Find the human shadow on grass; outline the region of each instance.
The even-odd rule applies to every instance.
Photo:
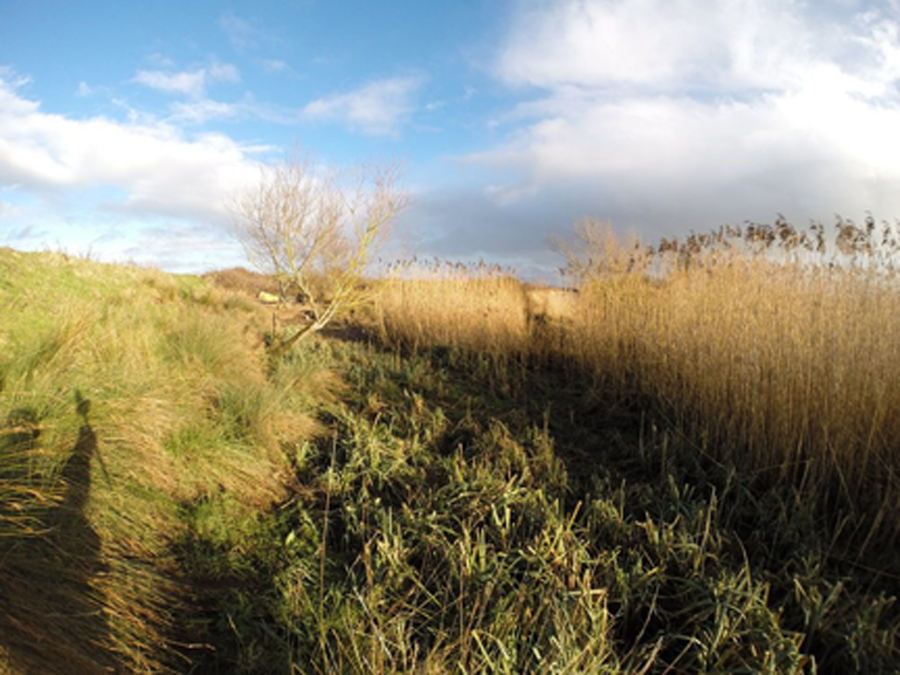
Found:
[[[53,481],[55,499],[33,507],[36,513],[27,531],[0,542],[0,596],[4,610],[0,619],[0,642],[15,670],[27,673],[89,673],[115,671],[117,665],[107,648],[109,631],[101,593],[96,587],[96,580],[108,571],[101,554],[101,541],[86,512],[92,489],[92,465],[95,458],[100,461],[97,438],[89,419],[91,403],[76,390],[74,403],[81,423],[74,446]],[[38,451],[41,433],[39,417],[34,410],[19,409],[10,414],[6,426],[8,432],[0,440],[0,451],[27,456]],[[35,480],[26,465],[22,465],[21,481]]]

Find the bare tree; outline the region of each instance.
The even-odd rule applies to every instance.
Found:
[[[566,279],[578,286],[582,286],[593,280],[607,276],[643,269],[647,261],[647,255],[637,237],[631,234],[620,237],[615,233],[610,222],[604,222],[595,218],[585,217],[575,223],[574,230],[574,238],[570,240],[559,236],[552,236],[549,240],[551,248],[565,258],[565,266],[561,271]]]
[[[313,160],[288,160],[265,170],[258,185],[238,196],[231,208],[238,236],[252,265],[276,278],[281,302],[292,296],[300,296],[307,308],[306,324],[287,331],[275,329],[270,349],[276,355],[284,354],[302,339],[319,331],[335,318],[363,302],[364,276],[377,250],[381,246],[398,214],[408,204],[408,195],[397,187],[397,166],[357,170],[352,180],[343,179]]]

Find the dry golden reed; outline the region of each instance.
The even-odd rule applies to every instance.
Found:
[[[801,234],[780,218],[775,225],[723,230],[709,235],[693,235],[684,243],[663,241],[658,249],[645,249],[637,240],[621,240],[590,222],[581,233],[582,250],[566,249],[580,292],[558,292],[562,310],[542,316],[541,295],[527,291],[512,275],[486,274],[457,266],[426,279],[393,278],[386,283],[379,305],[387,338],[417,345],[452,345],[498,354],[553,352],[593,375],[609,394],[635,397],[661,414],[707,456],[759,475],[761,480],[783,480],[836,514],[865,514],[866,532],[896,531],[900,521],[888,515],[900,504],[900,448],[900,296],[892,270],[872,242],[879,233],[868,219],[862,228],[840,221],[836,251],[831,258],[821,225]],[[841,256],[844,264],[810,264],[815,257],[833,262]]]
[[[823,496],[837,497],[842,503],[860,506],[863,497],[877,507],[897,499],[894,474],[900,464],[895,443],[900,427],[900,371],[900,293],[868,277],[846,272],[815,273],[755,259],[715,269],[694,269],[675,272],[663,282],[652,282],[638,275],[594,281],[582,291],[570,335],[569,352],[619,390],[638,393],[654,400],[709,454],[761,472],[772,471]]]
[[[452,265],[437,262],[429,266],[410,264],[396,268],[382,286],[378,298],[378,313],[383,335],[391,342],[404,344],[416,348],[420,346],[441,345],[466,348],[495,355],[509,355],[527,352],[529,345],[529,321],[525,291],[521,282],[503,269],[482,265]]]

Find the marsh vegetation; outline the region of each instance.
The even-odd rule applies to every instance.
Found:
[[[129,671],[335,673],[896,672],[900,663],[900,565],[896,562],[900,404],[900,297],[891,265],[891,225],[840,222],[835,237],[778,223],[719,231],[649,248],[589,223],[565,246],[571,290],[528,287],[506,270],[481,266],[405,264],[369,286],[376,299],[352,317],[275,356],[264,347],[272,309],[204,280],[67,258],[0,251],[1,324],[0,459],[0,657],[11,672]]]

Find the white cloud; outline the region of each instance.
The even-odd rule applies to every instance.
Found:
[[[116,96],[110,97],[110,103],[114,106],[124,111],[128,121],[131,124],[156,125],[158,122],[156,115],[145,110],[139,109],[131,106],[127,99]]]
[[[200,125],[215,119],[244,120],[250,119],[263,121],[275,124],[291,126],[298,124],[301,120],[296,110],[272,104],[261,103],[248,93],[239,100],[232,102],[219,101],[206,97],[184,101],[173,101],[169,106],[170,115],[165,118],[166,122],[182,126],[191,125]]]
[[[241,78],[238,70],[233,64],[215,62],[210,65],[206,71],[211,81],[221,81],[235,83],[240,82]]]
[[[156,90],[168,93],[179,93],[191,96],[200,96],[204,91],[206,84],[206,71],[200,70],[171,73],[160,71],[139,71],[135,76],[133,81]]]
[[[218,229],[165,220],[161,225],[142,229],[127,240],[114,240],[109,242],[107,255],[115,260],[128,261],[140,264],[157,265],[166,260],[166,270],[174,272],[194,272],[212,269],[218,269],[247,264],[243,250],[237,241],[223,237]],[[184,255],[185,251],[191,251],[190,258]]]
[[[886,83],[874,63],[854,64],[850,58],[843,69],[834,59],[855,49],[862,33],[885,45],[887,37],[863,26],[848,26],[846,20],[815,20],[804,4],[791,0],[724,0],[712,4],[706,0],[561,0],[553,2],[529,2],[517,13],[513,29],[498,56],[495,72],[507,83],[556,89],[568,86],[615,90],[632,89],[660,91],[707,90],[735,92],[784,90],[801,86],[811,78],[836,78],[842,87],[871,94]],[[856,21],[874,23],[883,33],[893,23],[876,13],[857,14]]]
[[[170,106],[171,115],[168,120],[175,123],[190,125],[199,125],[214,119],[233,118],[239,115],[241,111],[239,104],[228,103],[205,98],[187,102],[175,101]]]
[[[218,20],[218,26],[224,32],[234,48],[239,51],[244,51],[257,48],[263,45],[276,43],[280,41],[273,33],[259,23],[239,17],[234,12],[229,10],[221,15]]]
[[[423,78],[415,76],[375,80],[355,90],[318,99],[306,105],[301,111],[302,117],[308,120],[337,122],[345,124],[352,129],[370,135],[396,135],[401,125],[408,120],[415,108],[415,95],[423,83]]]
[[[289,66],[285,61],[276,59],[264,59],[262,62],[263,67],[266,72],[273,73],[279,73],[288,70]]]
[[[562,0],[523,3],[497,56],[494,72],[506,84],[540,91],[539,99],[515,107],[501,121],[509,130],[506,141],[491,150],[467,157],[468,162],[494,171],[493,186],[481,195],[500,210],[530,204],[554,204],[558,228],[568,228],[568,220],[586,213],[613,218],[615,224],[641,226],[650,236],[751,219],[771,219],[779,210],[802,224],[808,217],[829,220],[835,212],[858,218],[869,208],[879,217],[900,217],[900,59],[900,26],[894,13],[816,7],[816,14],[807,3],[734,0],[712,3],[699,0]]]
[[[23,88],[32,83],[32,77],[21,75],[12,68],[4,65],[0,65],[0,82],[3,82],[5,87],[11,90],[15,90]],[[6,105],[11,106],[5,112],[12,114],[30,110],[37,106],[36,104],[17,98],[13,100],[5,101]],[[0,107],[0,113],[4,112],[4,108]]]
[[[94,92],[93,88],[89,86],[85,81],[81,81],[78,86],[76,90],[76,96],[81,97],[86,97],[91,96]]]
[[[203,96],[208,85],[213,82],[226,82],[235,83],[240,81],[240,73],[234,65],[214,62],[209,67],[196,69],[191,71],[169,72],[157,70],[140,70],[133,79],[134,82],[162,92],[180,94],[195,98]]]
[[[551,190],[578,190],[594,198],[594,207],[633,217],[642,212],[675,225],[685,209],[692,216],[715,220],[706,224],[713,227],[723,219],[770,218],[779,210],[803,217],[829,218],[834,211],[857,216],[867,208],[886,215],[900,215],[900,194],[890,186],[900,185],[900,133],[900,110],[871,105],[842,92],[807,90],[794,94],[768,95],[751,102],[704,103],[680,97],[631,98],[612,102],[564,97],[545,103],[547,113],[555,105],[558,111],[528,125],[504,146],[470,158],[521,176],[494,193],[500,203],[540,196]]]
[[[162,214],[220,224],[225,216],[225,203],[236,191],[259,178],[260,165],[252,158],[252,150],[221,134],[188,134],[164,122],[121,122],[104,117],[79,119],[43,112],[38,102],[26,98],[18,92],[14,82],[0,75],[0,183],[18,184],[21,192],[59,201],[80,200],[95,190],[115,193],[99,205],[104,209],[137,216]]]

